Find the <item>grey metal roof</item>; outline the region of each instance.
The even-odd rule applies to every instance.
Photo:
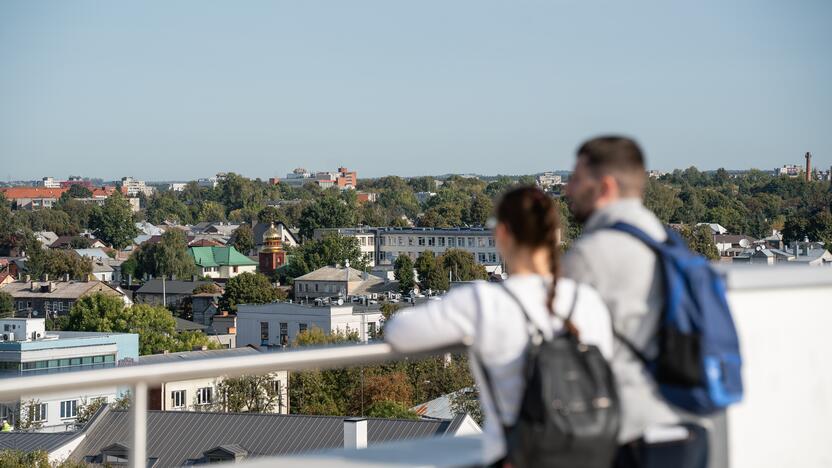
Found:
[[[148,435],[147,444],[147,457],[158,459],[158,466],[180,466],[202,458],[204,452],[222,446],[236,445],[247,451],[249,457],[295,454],[310,451],[343,447],[343,426],[345,417],[236,413],[223,413],[168,411],[149,411],[147,422]],[[130,446],[129,412],[111,410],[101,415],[97,424],[90,428],[85,438],[71,455],[72,459],[78,460],[99,455],[102,449],[115,443]],[[401,420],[368,418],[368,446],[385,442],[443,435],[448,434],[452,421]]]
[[[0,450],[11,449],[27,452],[41,450],[49,452],[59,448],[74,438],[82,434],[79,432],[53,432],[49,433],[37,432],[0,432]]]
[[[139,364],[155,364],[169,362],[177,362],[185,360],[194,360],[198,359],[257,354],[263,351],[251,347],[244,347],[240,348],[234,348],[213,350],[197,351],[190,351],[162,354],[145,355],[139,357]]]
[[[212,284],[214,282],[208,281],[194,281],[172,280],[165,280],[165,294],[192,294],[194,289],[199,286],[202,285]],[[151,279],[141,286],[136,292],[136,294],[162,294],[162,279]]]
[[[195,331],[193,330],[203,331],[209,328],[205,325],[201,324],[174,316],[175,322],[175,327],[177,331]]]

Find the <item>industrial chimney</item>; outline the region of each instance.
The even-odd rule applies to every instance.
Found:
[[[806,165],[805,172],[806,181],[810,181],[812,180],[811,173],[811,160],[812,156],[810,152],[806,152],[805,157],[806,161]]]

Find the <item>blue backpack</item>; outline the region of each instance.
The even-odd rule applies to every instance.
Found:
[[[663,271],[666,295],[666,304],[659,327],[659,352],[657,358],[649,359],[628,340],[616,332],[616,337],[642,361],[655,377],[664,398],[674,405],[692,413],[704,415],[713,413],[740,401],[743,395],[741,372],[741,359],[737,334],[726,298],[726,287],[724,281],[705,258],[689,250],[684,240],[674,230],[667,228],[667,242],[658,242],[636,227],[625,223],[615,223],[611,228],[634,236],[652,249],[657,255]]]

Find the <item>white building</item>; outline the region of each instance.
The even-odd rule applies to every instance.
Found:
[[[544,189],[547,189],[552,187],[562,185],[562,177],[559,175],[557,175],[553,172],[545,172],[537,177],[537,185]]]
[[[41,181],[38,185],[39,185],[45,188],[61,188],[61,183],[53,178],[54,177],[43,177]]]
[[[179,192],[183,191],[187,187],[187,183],[171,183],[168,187],[170,191]]]
[[[18,318],[14,319],[0,319],[0,376],[11,377],[61,373],[85,369],[113,367],[121,364],[132,363],[138,358],[138,334],[57,331],[48,333],[45,329],[45,319]],[[0,402],[0,418],[10,421],[15,427],[20,427],[21,419],[28,420],[34,426],[45,432],[63,431],[73,426],[79,408],[95,399],[103,399],[113,402],[128,388],[112,385],[80,390],[56,391],[25,395],[16,400]]]
[[[168,381],[148,390],[149,403],[147,409],[165,411],[196,411],[203,410],[214,411],[223,410],[219,405],[219,390],[218,385],[223,381],[224,377],[218,377],[177,380]],[[231,349],[193,351],[141,356],[138,364],[155,364],[198,360],[208,358],[255,355],[263,352],[251,347],[243,347]],[[277,371],[269,374],[272,390],[277,398],[272,413],[281,414],[289,414],[288,371]]]
[[[478,263],[485,265],[486,269],[491,272],[501,265],[501,259],[497,250],[492,230],[480,228],[452,228],[448,229],[432,228],[377,228],[377,265],[391,265],[399,255],[408,255],[414,260],[423,252],[429,250],[439,255],[450,249],[460,249],[470,252]]]
[[[145,182],[131,177],[123,177],[121,180],[122,192],[129,197],[135,197],[141,194],[148,196],[152,195],[154,191],[153,187],[148,187]]]
[[[328,334],[335,331],[346,332],[357,332],[362,343],[374,337],[380,326],[383,315],[378,311],[358,312],[350,305],[316,306],[281,302],[265,304],[239,304],[237,314],[237,347],[250,345],[275,347],[290,343],[296,338],[298,333],[316,327]]]

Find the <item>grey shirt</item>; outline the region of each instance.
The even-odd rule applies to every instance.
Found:
[[[661,242],[667,238],[663,225],[654,214],[644,207],[640,199],[626,198],[598,210],[585,223],[582,236],[572,244],[563,261],[563,275],[594,287],[598,292],[610,311],[615,329],[649,357],[657,354],[656,331],[664,301],[662,276],[655,254],[644,244],[628,234],[604,228],[621,221],[634,225]],[[622,409],[622,426],[619,438],[622,443],[639,438],[648,427],[665,424],[677,424],[681,416],[663,400],[654,381],[637,358],[621,342],[616,342],[613,354],[612,368],[618,383]]]

